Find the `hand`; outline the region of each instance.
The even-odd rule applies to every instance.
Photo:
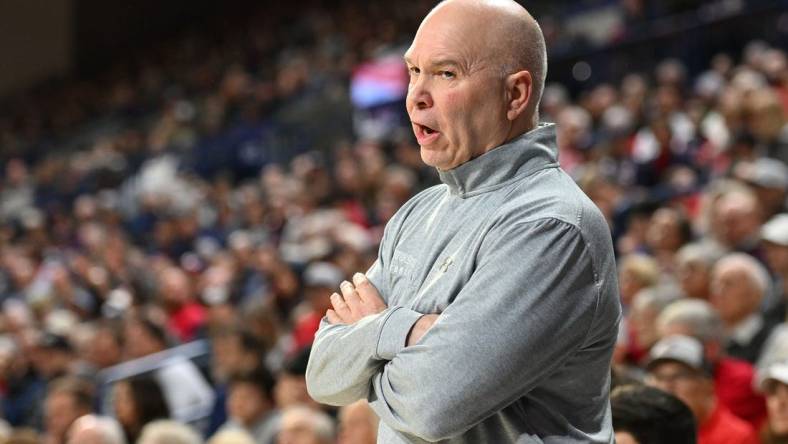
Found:
[[[336,293],[332,294],[330,298],[333,308],[328,310],[326,314],[328,321],[332,324],[351,324],[366,316],[376,314],[386,309],[387,306],[372,283],[368,280],[364,274],[356,273],[353,277],[353,284],[345,280],[340,286],[342,295]]]
[[[414,345],[418,342],[437,320],[439,315],[435,314],[429,314],[421,316],[413,326],[410,331],[407,338],[406,346],[410,346]]]

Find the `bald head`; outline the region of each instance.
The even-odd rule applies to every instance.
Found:
[[[541,97],[546,73],[546,56],[544,39],[538,24],[524,8],[512,0],[446,0],[434,8],[422,22],[405,57],[410,76],[406,105],[424,162],[443,170],[452,169],[501,145],[536,127],[538,120],[538,104]]]
[[[543,91],[547,70],[546,45],[542,31],[537,22],[525,8],[513,0],[443,0],[425,17],[418,31],[426,26],[428,22],[436,20],[449,20],[464,43],[479,53],[481,63],[490,64],[504,76],[524,70],[531,74],[533,85],[529,106],[535,114]]]

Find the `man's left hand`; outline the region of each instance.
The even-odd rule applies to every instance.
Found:
[[[326,314],[328,321],[332,324],[351,324],[366,316],[379,313],[387,308],[379,293],[372,283],[368,280],[364,274],[356,273],[353,277],[353,284],[345,280],[340,286],[341,294],[335,293],[331,295],[331,301],[333,308],[328,310]]]

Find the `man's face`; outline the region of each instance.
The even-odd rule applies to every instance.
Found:
[[[708,294],[709,282],[709,268],[699,260],[683,262],[679,264],[677,273],[678,275],[680,286],[689,297],[703,298]]]
[[[59,440],[63,440],[69,427],[82,413],[77,407],[71,395],[63,392],[55,392],[46,397],[44,409],[46,429],[48,434],[55,437]]]
[[[340,413],[340,428],[338,444],[375,444],[377,441],[377,429],[374,414],[366,403],[366,401],[362,401],[344,407]]]
[[[269,404],[264,394],[261,393],[259,389],[251,384],[238,382],[232,385],[227,402],[227,407],[228,415],[248,427],[252,426],[269,410]]]
[[[277,444],[321,444],[322,440],[318,437],[309,421],[309,419],[298,413],[289,412],[282,417],[280,429],[277,440]]]
[[[440,11],[425,19],[405,57],[410,76],[406,105],[413,129],[421,149],[421,157],[426,164],[444,170],[450,170],[492,149],[506,141],[511,125],[506,114],[506,96],[500,61],[496,62],[492,53],[496,50],[485,42],[480,29],[473,29],[473,24],[467,13]]]
[[[701,417],[709,398],[713,393],[713,388],[710,380],[689,367],[679,362],[665,361],[657,365],[649,371],[646,382],[650,385],[672,394],[688,405],[696,417]]]
[[[767,390],[766,393],[767,409],[770,429],[776,436],[788,436],[788,385],[774,381]]]
[[[744,319],[756,308],[758,303],[757,290],[750,276],[744,271],[735,267],[725,267],[714,270],[712,278],[712,289],[709,301],[718,311],[723,321],[727,324],[734,324]]]

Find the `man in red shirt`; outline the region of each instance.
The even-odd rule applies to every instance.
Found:
[[[704,349],[704,358],[712,367],[715,393],[719,403],[725,406],[735,415],[751,424],[758,431],[766,418],[766,408],[765,399],[754,390],[755,368],[748,362],[728,356],[724,352],[722,322],[715,310],[708,302],[697,299],[682,299],[671,304],[661,312],[657,320],[657,326],[661,337],[666,337],[676,333],[691,336],[701,341]]]
[[[715,393],[711,367],[704,357],[703,345],[696,338],[680,335],[673,335],[662,339],[651,349],[650,360],[647,366],[647,383],[670,393],[686,403],[695,416],[698,426],[698,444],[758,444],[757,434],[750,424],[734,415],[718,401]]]

